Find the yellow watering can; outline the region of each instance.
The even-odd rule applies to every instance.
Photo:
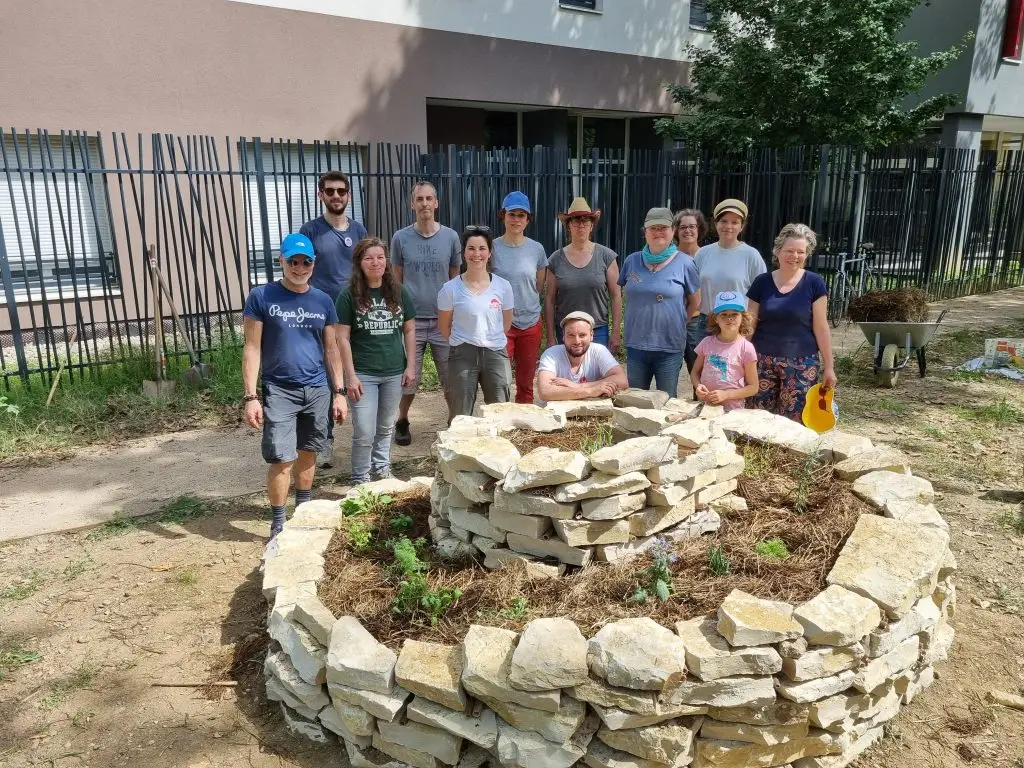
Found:
[[[808,390],[802,414],[802,422],[809,428],[819,433],[824,433],[834,428],[836,424],[836,416],[833,408],[834,388],[825,389],[821,383],[814,385]]]

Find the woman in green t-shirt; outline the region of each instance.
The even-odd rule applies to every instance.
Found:
[[[339,318],[338,335],[353,423],[352,463],[352,482],[356,484],[389,477],[391,445],[402,388],[414,380],[415,340],[415,308],[409,292],[393,277],[386,244],[378,238],[368,237],[359,241],[354,250],[350,286],[338,297],[336,305]]]

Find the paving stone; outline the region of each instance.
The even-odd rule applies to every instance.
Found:
[[[704,682],[727,677],[775,674],[782,669],[782,659],[773,647],[732,648],[716,629],[716,621],[708,617],[698,617],[690,620],[677,622],[676,628],[685,648],[686,668]]]
[[[394,652],[376,640],[355,617],[346,616],[338,619],[333,626],[326,661],[327,668],[326,673],[327,680],[352,687],[384,694],[390,693],[395,685],[394,673],[397,657]]]
[[[509,532],[507,536],[508,547],[516,551],[541,557],[552,557],[567,565],[580,566],[588,565],[593,556],[593,549],[585,547],[574,547],[567,544],[559,538],[554,536],[548,536],[542,539],[536,539]]]
[[[294,620],[305,628],[323,646],[329,645],[330,633],[336,618],[320,601],[317,597],[303,596],[296,600],[294,608]]]
[[[310,684],[303,680],[287,656],[282,651],[268,654],[264,664],[264,674],[268,677],[274,677],[293,697],[299,701],[308,709],[317,712],[330,703],[322,684]]]
[[[339,683],[328,682],[328,689],[333,702],[339,700],[361,707],[378,719],[388,722],[392,721],[403,709],[407,700],[411,697],[411,693],[398,686],[385,694],[353,688]]]
[[[566,425],[566,417],[564,413],[548,410],[535,405],[511,403],[494,403],[481,406],[481,416],[489,421],[505,429],[521,429],[545,433],[564,429]]]
[[[554,531],[560,539],[570,546],[575,547],[627,542],[631,536],[631,524],[629,519],[592,521],[588,520],[553,520]]]
[[[463,658],[461,647],[438,644],[407,639],[403,643],[395,668],[395,680],[408,691],[454,710],[464,710],[469,701],[461,685]]]
[[[659,691],[682,680],[686,671],[686,658],[684,644],[678,635],[647,617],[621,619],[607,624],[589,640],[587,658],[592,672],[607,681],[610,685],[633,689]]]
[[[501,548],[493,548],[484,552],[484,566],[489,569],[496,570],[505,567],[512,562],[522,562],[527,575],[530,579],[540,579],[557,578],[564,574],[566,567],[564,563],[551,564],[538,561],[534,556]]]
[[[501,479],[522,458],[519,450],[505,437],[480,436],[453,438],[437,445],[437,453],[440,464],[454,471],[476,471],[483,472],[496,479]]]
[[[554,498],[556,502],[567,503],[588,499],[635,493],[644,490],[650,485],[650,481],[640,472],[632,472],[620,475],[596,472],[589,477],[581,481],[558,486],[555,492]]]
[[[757,707],[772,703],[776,698],[772,676],[760,677],[730,677],[706,682],[688,679],[662,692],[657,699],[660,705],[670,707],[682,704],[717,707]]]
[[[616,708],[639,714],[651,715],[658,711],[654,692],[613,686],[608,684],[605,680],[599,678],[591,677],[589,681],[565,690],[567,693],[577,700],[610,708]]]
[[[590,704],[590,708],[598,715],[602,724],[610,730],[618,730],[638,728],[662,723],[682,717],[704,715],[708,707],[688,705],[657,705],[654,713],[648,714],[641,714],[614,707],[605,707],[598,704]]]
[[[693,723],[673,722],[632,729],[614,730],[603,727],[598,730],[597,738],[610,747],[649,760],[664,764],[676,764],[679,758],[689,755],[694,741],[694,730],[690,727]]]
[[[917,601],[909,612],[899,620],[890,622],[886,628],[875,628],[866,639],[867,654],[871,658],[877,658],[892,651],[909,638],[936,624],[941,619],[941,610],[930,597],[924,597]]]
[[[868,514],[861,515],[826,580],[830,584],[837,584],[873,600],[892,618],[898,618],[906,614],[917,600],[932,593],[937,581],[937,573],[949,540],[946,532]]]
[[[669,398],[667,394],[659,390],[647,390],[636,388],[629,388],[617,393],[612,400],[617,408],[635,407],[635,408],[658,409],[665,405]]]
[[[501,542],[505,542],[506,532],[494,526],[490,521],[487,514],[475,510],[479,508],[463,509],[451,507],[449,511],[449,520],[452,526],[461,528],[472,533]]]
[[[496,508],[505,513],[564,519],[572,519],[579,508],[579,503],[566,503],[558,502],[553,498],[543,495],[537,495],[526,492],[513,494],[505,492],[501,483],[495,489],[492,509]]]
[[[294,735],[304,737],[318,743],[328,744],[331,740],[318,721],[303,717],[283,703],[279,704],[287,730]]]
[[[497,747],[497,757],[504,768],[569,768],[584,756],[597,728],[597,718],[592,716],[586,718],[568,742],[561,744],[556,744],[545,739],[538,734],[528,731],[520,731],[499,718],[498,724],[499,732]]]
[[[279,624],[271,638],[280,644],[282,650],[296,670],[301,679],[310,684],[320,685],[325,681],[325,664],[328,654],[326,649],[305,629],[292,621]]]
[[[674,412],[663,410],[627,406],[625,407],[614,407],[612,414],[612,424],[624,430],[648,436],[658,435],[664,427],[668,426],[672,417],[678,417]]]
[[[752,725],[761,727],[794,725],[808,722],[809,705],[796,703],[783,699],[778,699],[771,703],[756,707],[709,707],[707,713],[709,717],[720,722],[728,722]]]
[[[511,687],[509,677],[517,636],[516,632],[494,627],[471,625],[462,644],[464,656],[462,683],[465,690],[473,696],[490,698],[518,704],[527,707],[553,713],[558,711],[561,697],[559,690],[535,692],[520,691]]]
[[[481,708],[479,715],[475,716],[454,711],[444,706],[417,696],[409,704],[406,711],[409,720],[442,729],[487,749],[494,747],[497,740],[497,722],[495,714],[492,710]]]
[[[443,466],[442,471],[444,479],[451,484],[468,500],[474,504],[484,504],[491,503],[494,498],[495,479],[486,473],[470,471],[454,471]]]
[[[890,446],[881,446],[860,453],[835,464],[833,469],[836,475],[842,480],[849,482],[871,472],[882,470],[903,474],[907,474],[910,469],[909,457],[901,451]]]
[[[681,522],[692,516],[696,509],[695,497],[691,495],[684,498],[674,506],[647,506],[642,510],[629,516],[628,521],[629,531],[632,536],[637,537],[649,536],[664,530]]]
[[[949,526],[932,504],[923,504],[916,501],[890,499],[884,504],[883,513],[885,517],[939,529],[948,532]]]
[[[737,489],[738,485],[736,478],[706,486],[697,491],[696,502],[698,506],[702,506],[707,505],[725,496],[733,493]]]
[[[577,451],[569,452],[550,447],[539,447],[516,461],[505,477],[503,484],[504,491],[508,493],[516,493],[523,490],[566,483],[580,480],[590,474],[590,463],[585,455]]]
[[[540,691],[572,686],[586,682],[589,678],[587,642],[574,622],[566,618],[553,617],[531,620],[524,629],[512,656],[509,677],[510,684],[519,690]]]
[[[676,445],[685,448],[698,448],[709,440],[711,436],[710,422],[703,419],[692,419],[668,426],[662,430],[661,434],[672,438]]]
[[[780,766],[801,758],[828,755],[837,751],[828,737],[819,735],[796,739],[772,746],[767,746],[734,741],[725,741],[698,739],[696,764],[708,768],[750,768],[754,766]]]
[[[813,647],[796,659],[783,659],[783,673],[791,680],[799,682],[832,676],[842,671],[853,668],[867,658],[863,645],[855,644],[851,646],[827,646]]]
[[[317,554],[322,556],[334,534],[334,528],[297,528],[286,524],[285,529],[269,543],[264,551],[263,559],[269,559],[280,554],[296,552]]]
[[[299,529],[313,529],[317,528],[336,529],[341,526],[341,508],[338,500],[317,499],[298,505],[292,517],[287,521],[286,528]]]
[[[601,498],[587,499],[580,503],[582,516],[585,520],[614,520],[626,517],[632,513],[641,510],[645,505],[645,493],[634,493]]]
[[[851,686],[857,674],[851,670],[846,670],[834,676],[812,680],[805,682],[789,682],[780,678],[776,682],[777,693],[784,698],[800,703],[808,703],[828,697],[843,691]]]
[[[808,721],[784,725],[759,726],[742,723],[723,722],[705,718],[701,727],[700,734],[701,738],[732,741],[771,746],[807,737],[808,733]]]
[[[580,726],[586,715],[586,704],[567,696],[563,696],[559,710],[553,713],[533,709],[517,704],[484,697],[479,699],[494,711],[501,720],[521,731],[533,732],[552,742],[565,743]]]
[[[590,744],[587,753],[582,759],[583,764],[592,768],[664,768],[664,763],[644,759],[610,747],[598,739],[593,739]]]
[[[853,481],[852,490],[857,496],[882,510],[888,501],[914,501],[925,504],[934,501],[934,493],[931,483],[921,478],[901,473],[882,470],[870,472]]]
[[[792,617],[793,609],[788,603],[760,599],[735,588],[723,601],[718,610],[718,631],[733,646],[747,646],[766,645],[800,637],[803,633],[803,627]]]
[[[810,600],[794,609],[793,617],[802,625],[807,642],[818,645],[846,646],[858,641],[881,624],[881,611],[873,601],[834,583]]]
[[[371,735],[362,736],[352,733],[347,727],[334,708],[328,706],[323,708],[318,714],[317,717],[323,727],[345,740],[353,743],[361,748],[371,747]],[[373,718],[370,716],[372,735],[372,729]]]
[[[454,765],[458,760],[462,744],[462,738],[442,729],[412,721],[401,723],[394,721],[389,723],[381,721],[378,725],[380,736],[386,741],[433,756],[448,765]]]
[[[564,414],[568,418],[593,417],[610,416],[614,407],[613,401],[609,398],[595,398],[584,400],[573,400],[549,401],[544,408]]]
[[[441,768],[445,764],[432,755],[386,740],[379,732],[375,732],[372,737],[372,747],[413,768]]]
[[[677,456],[677,449],[671,438],[662,436],[631,438],[620,443],[600,449],[591,454],[590,461],[596,472],[624,475],[629,473],[645,471],[657,465],[673,459]]]

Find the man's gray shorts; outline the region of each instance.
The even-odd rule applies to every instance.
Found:
[[[332,396],[329,387],[304,387],[290,388],[263,383],[263,399],[264,421],[261,446],[263,459],[270,464],[291,462],[297,459],[299,450],[317,453],[328,447],[327,433]]]

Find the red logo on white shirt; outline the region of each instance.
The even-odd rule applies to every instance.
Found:
[[[489,304],[490,309],[495,310],[501,310],[502,308],[501,302],[496,298],[491,298]]]

